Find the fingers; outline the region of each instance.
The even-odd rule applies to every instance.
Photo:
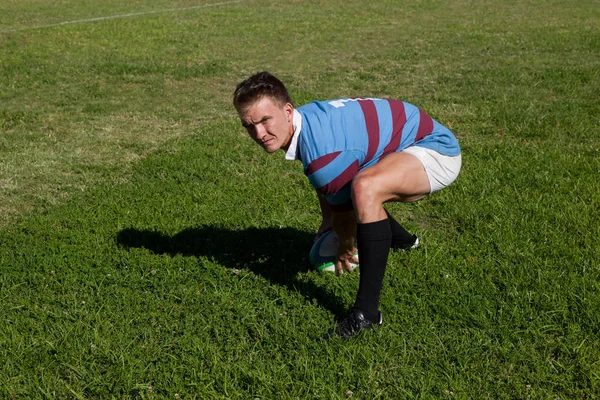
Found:
[[[347,272],[351,272],[354,270],[354,266],[358,264],[358,259],[357,257],[353,257],[349,259],[339,260],[336,261],[335,266],[336,275],[342,275],[345,271]]]
[[[352,269],[348,262],[345,260],[338,260],[335,265],[336,273],[336,275],[341,275],[346,271],[351,273]]]
[[[336,261],[335,266],[335,271],[338,276],[343,274],[343,272],[342,263],[340,261]]]
[[[354,269],[352,265],[350,260],[346,260],[344,263],[344,267],[347,272],[352,272]]]

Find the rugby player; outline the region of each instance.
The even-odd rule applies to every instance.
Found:
[[[324,337],[340,336],[347,339],[368,328],[382,325],[382,316],[379,310],[380,293],[390,249],[409,249],[418,246],[418,238],[405,230],[382,206],[387,202],[414,202],[446,187],[456,179],[461,166],[461,154],[457,140],[450,130],[413,105],[402,101],[372,98],[317,101],[295,108],[288,92],[280,80],[268,72],[260,72],[241,82],[235,90],[233,102],[242,124],[250,136],[269,154],[283,149],[287,160],[301,160],[305,174],[319,196],[323,220],[317,234],[333,229],[341,240],[335,264],[337,274],[352,270],[351,262],[358,262],[354,256],[357,249],[360,257],[360,272],[359,287],[354,306],[349,311],[347,317]]]

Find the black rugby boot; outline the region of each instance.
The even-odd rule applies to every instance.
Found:
[[[346,340],[358,334],[362,331],[367,329],[380,327],[382,324],[382,315],[379,311],[376,322],[372,322],[365,317],[362,311],[355,308],[352,308],[346,318],[338,324],[338,326],[327,333],[322,339],[328,339],[338,336]]]

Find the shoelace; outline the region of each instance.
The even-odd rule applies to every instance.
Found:
[[[352,336],[355,332],[361,330],[363,327],[362,320],[356,318],[355,314],[351,313],[348,317],[341,322],[336,329],[341,336],[346,337]],[[364,325],[369,325],[368,323]]]

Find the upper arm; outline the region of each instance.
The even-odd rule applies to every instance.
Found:
[[[364,153],[358,151],[347,150],[327,154],[312,161],[307,167],[305,171],[309,181],[319,194],[324,195],[331,206],[335,208],[339,206],[347,208],[349,203],[351,208],[350,185],[353,178],[359,172]]]

